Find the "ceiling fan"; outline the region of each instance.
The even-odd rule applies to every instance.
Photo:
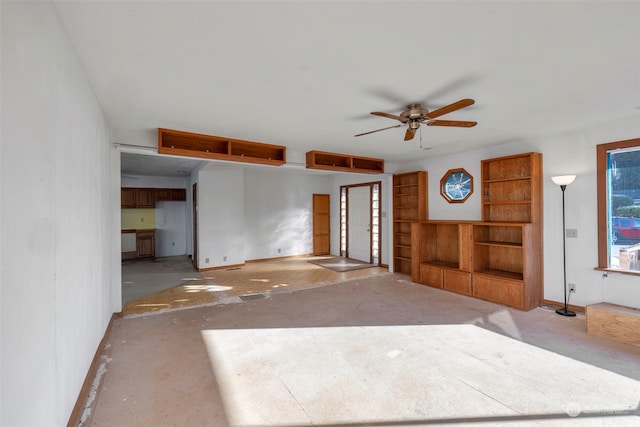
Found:
[[[406,110],[398,115],[391,114],[383,112],[370,112],[374,115],[394,119],[402,122],[396,125],[358,134],[355,137],[361,136],[393,128],[400,127],[404,125],[408,126],[404,139],[406,141],[413,139],[416,131],[422,123],[431,126],[466,127],[474,127],[478,122],[470,121],[444,120],[434,120],[438,117],[472,105],[476,102],[472,99],[463,99],[444,107],[431,111],[424,108],[418,103],[409,104]]]

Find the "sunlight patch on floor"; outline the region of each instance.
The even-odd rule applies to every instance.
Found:
[[[640,394],[640,382],[472,325],[423,325],[213,330],[201,331],[225,405],[231,426],[338,425],[430,424],[439,421],[446,423],[490,423],[513,422],[523,425],[540,422],[545,425],[550,421],[559,425],[572,419],[569,415],[596,418],[594,426],[605,421],[614,425],[635,425],[638,418],[633,416]]]
[[[184,285],[185,292],[189,293],[198,292],[218,292],[225,291],[233,289],[233,286],[210,285]]]

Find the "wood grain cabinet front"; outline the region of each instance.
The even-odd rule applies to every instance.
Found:
[[[137,188],[123,187],[121,190],[121,209],[140,208],[155,208],[155,202],[154,189],[150,188]]]
[[[138,231],[136,234],[136,242],[137,254],[138,258],[155,257],[155,232],[152,230],[146,230],[144,231]]]

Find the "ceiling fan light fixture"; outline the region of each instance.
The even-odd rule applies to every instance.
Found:
[[[466,98],[468,99],[462,99],[446,106],[430,112],[417,103],[407,104],[407,109],[398,115],[382,112],[373,112],[370,114],[399,121],[401,124],[358,134],[357,133],[356,137],[370,134],[392,128],[407,125],[407,130],[405,134],[405,141],[413,139],[415,132],[423,123],[430,126],[465,127],[472,127],[476,125],[476,122],[450,120],[434,120],[435,118],[469,106],[474,104],[475,100]]]

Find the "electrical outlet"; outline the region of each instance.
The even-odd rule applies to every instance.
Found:
[[[227,256],[223,256],[223,261],[227,261]]]
[[[279,247],[277,250],[277,253],[281,253],[281,249]]]
[[[570,292],[571,292],[575,293],[576,291],[576,285],[574,284],[569,284],[569,288]]]
[[[569,238],[577,238],[578,236],[578,230],[576,229],[566,229],[566,237]]]
[[[208,264],[210,261],[209,257],[206,257],[205,259],[205,263]]]

